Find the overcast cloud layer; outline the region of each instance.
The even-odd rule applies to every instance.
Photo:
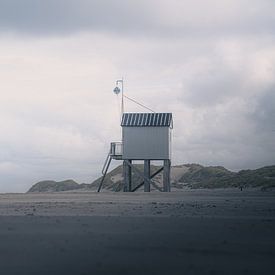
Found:
[[[234,170],[258,167],[275,164],[275,1],[125,1],[73,1],[69,0],[41,1],[0,0],[0,124],[1,128],[0,143],[0,192],[25,191],[35,182],[44,179],[60,180],[72,178],[80,182],[92,182],[99,174],[111,141],[120,139],[118,100],[112,92],[116,79],[124,76],[127,95],[160,112],[174,112],[173,164],[193,162],[209,165],[221,165]],[[144,111],[127,101],[126,111]]]

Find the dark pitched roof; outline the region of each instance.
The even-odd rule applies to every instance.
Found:
[[[121,126],[126,127],[172,127],[172,113],[124,113],[122,119]]]

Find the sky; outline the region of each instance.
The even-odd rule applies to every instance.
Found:
[[[73,179],[80,183],[90,183],[99,176],[111,142],[120,140],[119,111],[119,99],[113,92],[117,79],[124,78],[125,94],[158,112],[172,112],[174,120],[172,164],[197,163],[204,165],[222,165],[231,170],[252,169],[275,164],[275,0],[269,0],[107,0],[0,0],[0,192],[25,192],[37,181],[48,179],[56,180]],[[147,111],[126,100],[125,107],[127,112]]]

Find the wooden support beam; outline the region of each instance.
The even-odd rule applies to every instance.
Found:
[[[163,167],[161,167],[161,168],[151,175],[150,178],[151,179],[153,178],[163,170]],[[131,192],[134,192],[144,184],[144,181],[142,181],[142,182],[132,189]],[[157,188],[159,191],[163,191],[161,188],[157,187]],[[155,184],[154,186],[156,187]],[[153,182],[152,183],[153,185]]]
[[[128,179],[128,192],[131,192],[132,186],[132,169],[130,165],[128,165],[127,173]],[[132,160],[128,160],[130,161],[128,162],[132,164]]]
[[[124,192],[128,192],[131,191],[131,184],[132,178],[131,180],[132,176],[131,167],[132,166],[128,165],[132,163],[132,160],[124,160],[123,165],[123,177],[124,181],[123,190]]]
[[[131,166],[132,170],[136,172],[140,177],[144,179],[144,182],[148,182],[146,183],[150,185],[151,182],[149,177],[145,176],[145,174],[143,173],[131,163],[127,160],[123,160],[130,166]]]
[[[170,182],[170,175],[171,165],[171,161],[169,159],[165,159],[167,160],[164,160],[164,164],[163,181],[163,191],[165,192],[169,192],[171,191]]]
[[[150,177],[150,160],[144,160],[144,178],[146,177],[148,180],[144,182],[144,192],[150,192],[150,182],[151,184]]]
[[[128,185],[127,180],[126,172],[127,168],[127,164],[125,160],[123,162],[123,172],[122,170],[123,178],[123,192],[127,192],[127,183]]]

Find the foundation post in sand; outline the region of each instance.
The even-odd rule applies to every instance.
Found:
[[[131,192],[132,188],[132,167],[131,169],[132,160],[124,160],[123,163],[123,177],[124,181],[123,191],[126,192]]]
[[[171,191],[170,182],[170,175],[171,167],[171,163],[170,159],[165,159],[167,160],[164,160],[163,179],[163,191],[165,192],[169,192]]]
[[[149,180],[145,180],[144,183],[144,192],[150,192],[150,165],[150,160],[144,160],[144,178],[145,178],[149,179]]]

